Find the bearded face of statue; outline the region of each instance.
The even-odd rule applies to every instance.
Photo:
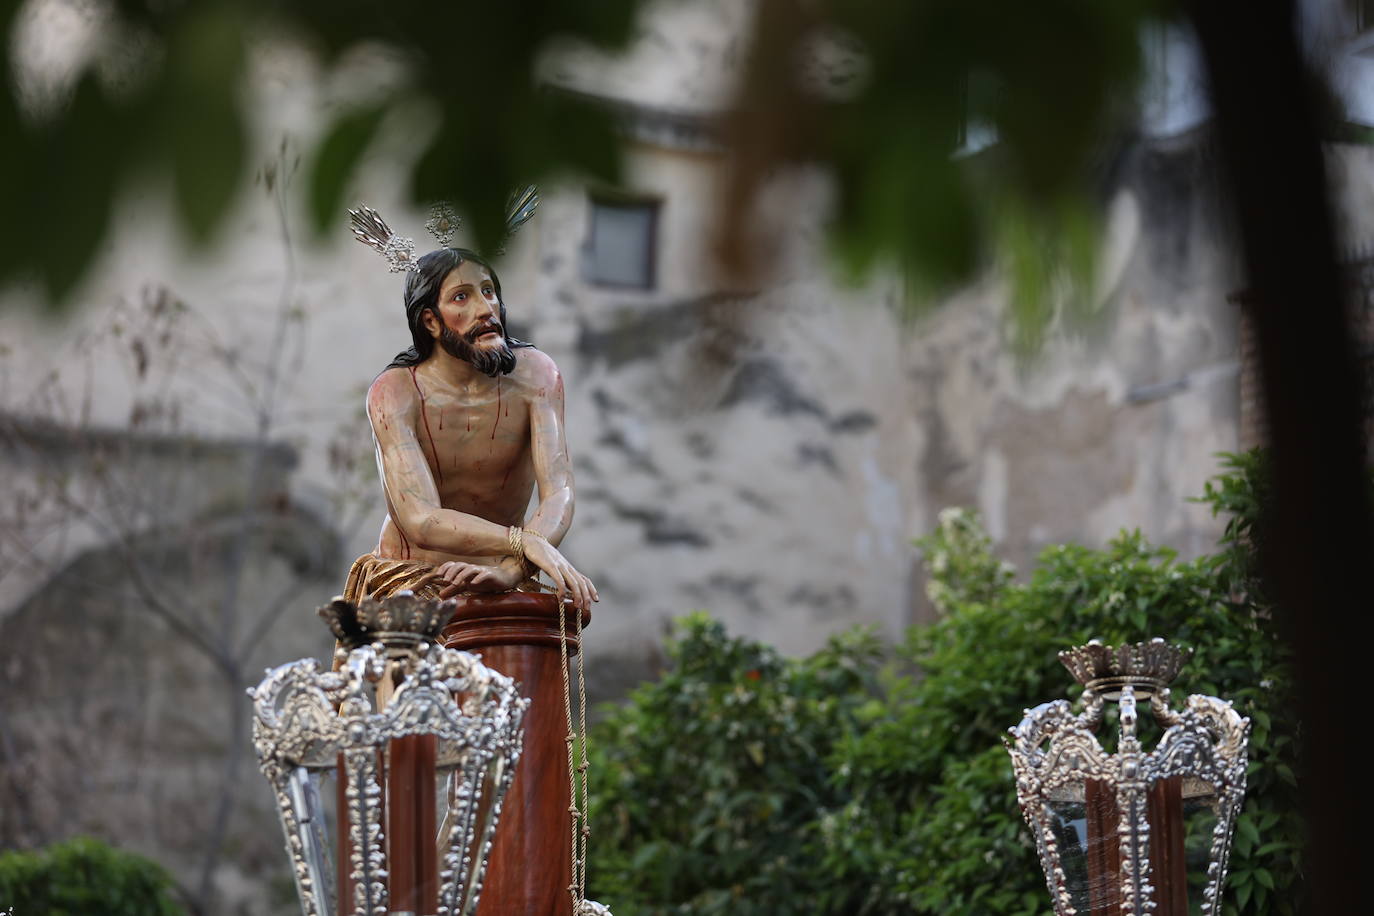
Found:
[[[485,374],[493,377],[510,372],[515,366],[516,358],[508,342],[502,320],[502,305],[489,269],[474,260],[466,260],[450,271],[441,285],[437,303],[432,310],[435,320],[426,322],[441,347],[451,356],[466,361]]]
[[[495,330],[488,328],[478,328],[461,335],[445,323],[438,339],[439,344],[448,354],[471,364],[479,371],[491,377],[510,373],[516,365],[516,356],[506,342],[504,330],[498,323]]]
[[[428,359],[438,346],[457,358],[466,360],[483,372],[493,375],[512,371],[516,363],[515,351],[532,344],[510,337],[507,331],[500,282],[490,264],[479,255],[466,249],[441,248],[418,259],[416,270],[408,272],[404,295],[407,321],[414,345],[396,356],[387,368],[414,367]]]

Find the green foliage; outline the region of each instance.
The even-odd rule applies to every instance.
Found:
[[[385,110],[380,106],[368,106],[356,110],[337,120],[316,151],[316,160],[311,171],[310,186],[310,199],[312,215],[317,226],[322,228],[335,218],[348,181],[376,134],[384,118]]]
[[[185,911],[171,899],[171,879],[160,866],[142,857],[115,849],[91,838],[75,838],[36,852],[0,851],[0,912],[54,916],[181,916]]]
[[[0,91],[0,187],[8,218],[0,224],[0,280],[37,278],[54,302],[70,294],[104,240],[113,203],[152,174],[170,174],[176,213],[194,241],[210,241],[252,170],[252,120],[243,104],[254,88],[249,50],[266,36],[315,54],[324,75],[352,49],[380,46],[400,65],[401,78],[342,102],[306,157],[312,164],[308,201],[317,227],[336,229],[342,198],[379,125],[376,112],[404,108],[433,117],[408,176],[413,200],[452,199],[467,216],[479,248],[494,248],[502,233],[505,197],[514,188],[571,171],[612,182],[618,177],[620,145],[608,110],[537,83],[540,59],[554,43],[622,48],[649,0],[541,0],[427,3],[416,0],[210,0],[196,4],[122,0],[88,11],[102,36],[53,100],[32,104],[15,31],[20,0],[0,0],[0,67],[9,75]],[[834,248],[855,273],[896,261],[934,287],[965,278],[995,250],[1013,282],[1012,312],[1020,345],[1032,348],[1060,310],[1061,292],[1087,289],[1096,236],[1093,191],[1099,146],[1135,83],[1141,23],[1167,5],[1153,0],[1078,0],[896,3],[759,0],[759,29],[740,49],[750,62],[741,95],[727,107],[747,113],[735,141],[751,185],[792,161],[821,162],[834,177],[838,204],[831,225]],[[820,87],[798,78],[798,61],[825,61],[835,47],[855,57],[855,79],[822,77]],[[952,155],[968,127],[996,132],[996,150],[973,158]]]
[[[349,181],[378,131],[378,112],[403,108],[432,114],[436,130],[424,133],[409,183],[416,202],[451,199],[463,210],[480,248],[494,249],[502,236],[505,198],[513,189],[566,171],[614,181],[618,168],[618,146],[610,117],[567,94],[551,92],[535,83],[536,62],[552,41],[572,41],[609,49],[625,44],[644,0],[421,3],[409,0],[379,4],[362,0],[214,0],[198,3],[154,3],[126,0],[83,10],[103,36],[48,97],[39,98],[32,85],[55,74],[25,74],[16,30],[24,21],[19,0],[0,0],[0,136],[0,198],[6,202],[6,219],[0,223],[0,284],[15,279],[40,281],[50,301],[61,304],[77,285],[105,238],[113,205],[129,188],[142,190],[149,174],[169,175],[176,216],[192,241],[212,241],[253,170],[252,118],[243,103],[253,89],[249,50],[268,38],[314,55],[325,74],[352,49],[381,47],[402,64],[402,78],[342,102],[306,157],[311,164],[308,202],[317,227],[339,232],[338,218]]]
[[[923,542],[944,617],[932,626],[912,630],[883,675],[875,672],[872,642],[836,644],[809,659],[784,660],[763,645],[726,637],[719,624],[690,619],[669,648],[675,667],[662,681],[642,687],[605,720],[595,740],[596,839],[592,859],[595,894],[623,914],[791,912],[960,916],[1049,913],[1050,905],[1032,842],[1017,806],[1009,761],[1001,739],[1022,708],[1073,692],[1056,652],[1094,637],[1115,644],[1161,635],[1195,650],[1175,692],[1223,695],[1252,720],[1249,789],[1234,841],[1227,910],[1242,916],[1297,913],[1302,898],[1295,769],[1297,726],[1291,719],[1292,679],[1288,654],[1259,604],[1247,536],[1264,496],[1258,456],[1231,456],[1205,497],[1218,508],[1243,511],[1228,527],[1221,553],[1187,562],[1126,532],[1101,551],[1070,545],[1048,547],[1027,584],[1013,584],[972,513],[943,512],[939,529]]]
[[[920,3],[761,1],[759,25],[739,106],[747,115],[737,126],[736,197],[746,200],[781,162],[821,162],[833,176],[837,205],[829,236],[841,260],[856,274],[895,261],[915,282],[934,292],[965,279],[994,256],[1011,284],[1012,341],[1026,350],[1035,347],[1057,316],[1086,313],[1098,240],[1095,187],[1105,143],[1132,114],[1131,94],[1140,70],[1140,35],[1144,22],[1166,14],[1169,4],[1145,0],[1098,3],[1070,0],[1031,4],[1000,0],[973,5],[947,0]],[[854,57],[853,66],[817,67],[829,81],[819,87],[798,84],[796,63],[817,55],[818,48],[837,58]],[[955,152],[975,133],[996,142],[976,155]]]
[[[956,604],[986,603],[994,600],[1011,581],[1015,571],[1011,564],[997,559],[992,553],[992,540],[982,528],[976,514],[966,509],[954,507],[939,512],[937,532],[916,541],[923,551],[928,574],[927,595],[942,613],[948,613]]]
[[[592,743],[597,784],[594,794],[596,892],[620,913],[731,914],[735,916],[811,913],[832,891],[809,867],[811,842],[820,827],[815,814],[838,805],[841,798],[825,777],[837,743],[857,732],[880,707],[875,672],[880,649],[873,635],[861,630],[839,638],[811,658],[793,662],[761,644],[727,636],[721,624],[701,615],[683,619],[667,647],[673,668],[661,681],[639,687],[627,705],[601,724]]]
[[[1225,555],[1224,569],[1235,577],[1227,584],[1235,591],[1249,590],[1253,600],[1267,607],[1267,601],[1261,598],[1262,582],[1259,571],[1258,552],[1260,531],[1260,512],[1269,499],[1270,475],[1267,453],[1258,448],[1244,453],[1222,453],[1220,457],[1224,473],[1206,483],[1203,496],[1195,500],[1212,506],[1214,516],[1224,513],[1229,516],[1220,544]]]

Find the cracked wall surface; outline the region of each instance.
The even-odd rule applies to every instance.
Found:
[[[1104,276],[1092,320],[1054,334],[1044,352],[1026,361],[1012,352],[1004,329],[1010,292],[993,277],[972,284],[913,321],[903,319],[902,285],[892,275],[849,289],[830,276],[818,238],[826,191],[820,179],[791,185],[794,229],[777,284],[747,295],[713,291],[699,241],[683,250],[664,242],[661,263],[683,262],[655,290],[632,294],[583,283],[574,268],[589,203],[575,190],[550,198],[536,237],[543,267],[520,293],[538,304],[537,331],[570,379],[569,432],[579,483],[579,518],[569,549],[602,586],[601,635],[629,658],[675,615],[698,606],[725,617],[735,629],[797,652],[813,649],[835,628],[870,622],[889,635],[930,614],[913,539],[929,531],[940,508],[962,504],[979,509],[1002,552],[1024,571],[1042,546],[1070,539],[1100,545],[1122,528],[1134,528],[1189,555],[1209,549],[1220,527],[1206,508],[1189,502],[1216,468],[1215,453],[1236,448],[1238,424],[1237,313],[1225,298],[1235,287],[1209,200],[1206,135],[1202,134],[1131,150],[1105,203]],[[720,158],[644,147],[635,151],[629,188],[660,201],[667,239],[710,228],[698,203],[721,165]]]

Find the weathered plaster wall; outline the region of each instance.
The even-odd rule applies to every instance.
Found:
[[[1024,570],[1044,545],[1071,539],[1099,545],[1127,526],[1191,555],[1209,548],[1219,528],[1206,509],[1188,502],[1215,468],[1214,453],[1237,447],[1236,311],[1225,299],[1234,286],[1210,205],[1205,141],[1197,135],[1139,147],[1124,160],[1110,200],[1097,317],[1088,327],[1069,329],[1031,361],[1017,360],[1002,333],[1008,291],[994,279],[973,284],[912,325],[899,319],[899,287],[891,277],[862,290],[845,289],[829,276],[816,240],[825,198],[823,181],[797,182],[789,191],[795,217],[784,279],[756,296],[713,295],[703,248],[663,246],[662,258],[698,269],[665,274],[658,291],[636,295],[599,290],[580,281],[575,266],[588,203],[575,190],[550,199],[537,234],[541,269],[533,291],[540,337],[584,394],[569,401],[569,423],[582,493],[573,551],[609,586],[601,625],[613,627],[620,665],[672,615],[700,605],[793,652],[809,649],[837,626],[869,621],[889,632],[928,613],[910,539],[930,529],[938,509],[954,504],[979,507],[1001,549]],[[644,149],[628,182],[635,191],[664,197],[664,237],[710,225],[702,200],[720,160]],[[624,583],[624,570],[653,587],[632,598]]]
[[[212,912],[221,916],[289,916],[300,911],[285,859],[273,800],[258,772],[249,739],[251,708],[242,688],[143,605],[122,556],[96,552],[80,556],[48,587],[34,594],[2,622],[7,651],[0,658],[0,690],[7,699],[0,721],[7,744],[0,760],[0,842],[7,848],[30,848],[77,834],[95,836],[154,858],[188,888],[196,889],[222,791],[234,797],[222,854],[211,874]],[[180,531],[178,541],[163,539],[140,544],[143,569],[184,620],[208,638],[222,633],[218,616],[228,583],[217,571],[224,561],[215,555],[236,544],[219,542],[215,531]],[[243,607],[235,638],[246,643],[251,623],[287,589],[328,590],[333,577],[300,565],[280,545],[253,538],[245,575],[237,582]],[[240,678],[256,683],[266,666],[319,652],[314,627],[281,626],[241,658]]]
[[[920,341],[911,366],[922,424],[930,440],[922,458],[922,479],[934,505],[960,504],[977,506],[1006,556],[1024,570],[1042,546],[1067,539],[1100,545],[1122,528],[1139,528],[1149,537],[1193,555],[1210,547],[1219,528],[1204,507],[1188,503],[1215,469],[1214,453],[1236,448],[1238,427],[1237,312],[1225,299],[1236,286],[1209,200],[1205,138],[1195,136],[1139,146],[1122,162],[1103,245],[1100,313],[1088,327],[1058,337],[1029,365],[1019,365],[997,332],[1007,291],[991,280],[956,296],[916,330]]]

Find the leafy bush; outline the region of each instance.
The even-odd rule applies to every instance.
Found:
[[[942,620],[912,632],[878,673],[879,649],[869,634],[850,634],[811,658],[787,661],[765,646],[726,636],[720,624],[691,617],[668,646],[673,668],[661,681],[641,687],[603,722],[595,737],[593,895],[613,905],[618,915],[794,913],[875,914],[1042,914],[1052,909],[1031,839],[1017,807],[1009,760],[1000,740],[1028,704],[1077,693],[1056,652],[1095,637],[1114,644],[1161,635],[1195,650],[1174,692],[1223,695],[1253,720],[1249,788],[1232,855],[1228,910],[1243,916],[1290,914],[1300,909],[1300,835],[1294,773],[1296,726],[1288,716],[1293,691],[1288,655],[1273,631],[1250,558],[1249,533],[1263,496],[1255,478],[1261,460],[1253,454],[1226,457],[1224,471],[1203,496],[1218,511],[1241,509],[1228,525],[1220,553],[1187,562],[1126,532],[1101,551],[1066,544],[1044,550],[1028,583],[1014,585],[971,512],[945,511],[936,532],[923,541]]]
[[[866,630],[846,634],[809,659],[792,661],[761,644],[727,636],[721,623],[698,614],[684,619],[666,648],[673,667],[660,681],[637,688],[628,704],[599,725],[591,747],[593,753],[596,893],[620,912],[690,913],[694,916],[811,913],[826,893],[823,876],[810,869],[809,839],[818,828],[816,813],[841,803],[826,777],[837,743],[861,730],[866,719],[882,712],[878,682],[879,642]]]
[[[0,851],[0,912],[54,916],[181,916],[183,909],[173,902],[170,894],[171,880],[160,866],[142,857],[115,849],[94,839],[77,838],[53,845],[42,851]]]

